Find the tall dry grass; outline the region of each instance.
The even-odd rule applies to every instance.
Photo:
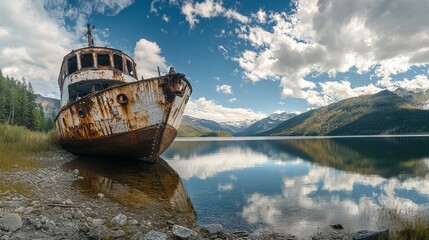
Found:
[[[39,153],[54,149],[58,147],[58,138],[56,132],[53,131],[46,133],[31,131],[23,127],[14,126],[3,124],[0,127],[0,170],[7,171],[11,171],[16,168],[19,169],[30,170],[38,168],[41,164],[34,158]]]
[[[388,239],[397,240],[429,240],[429,213],[427,212],[403,211],[393,208],[381,208],[381,216],[386,220],[390,221],[391,227],[391,233]]]

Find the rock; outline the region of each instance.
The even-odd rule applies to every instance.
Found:
[[[110,229],[103,225],[96,225],[92,227],[91,227],[88,232],[88,237],[91,239],[97,239],[95,240],[102,239],[107,239],[112,237],[112,232]]]
[[[389,235],[389,229],[387,229],[383,231],[372,231],[364,230],[358,231],[354,233],[351,235],[353,240],[373,240],[384,239],[388,239]]]
[[[144,240],[145,238],[144,239],[144,234],[141,232],[139,231],[135,233],[130,239],[131,240]]]
[[[91,225],[100,225],[104,224],[104,220],[102,219],[93,219],[91,223],[93,224]]]
[[[205,237],[209,237],[219,233],[223,232],[223,228],[221,224],[206,224],[208,225],[204,225],[201,229],[201,231]]]
[[[129,220],[127,221],[128,225],[138,225],[139,223],[137,220],[133,219],[131,220]]]
[[[98,193],[97,196],[98,199],[103,199],[105,196],[105,194],[103,193]]]
[[[180,239],[185,240],[196,239],[194,238],[198,237],[198,233],[188,228],[178,225],[173,225],[172,229],[173,235]]]
[[[68,219],[72,219],[73,217],[71,213],[69,212],[64,212],[63,215],[64,218]]]
[[[13,213],[7,213],[1,218],[0,219],[0,229],[2,229],[6,231],[13,232],[21,228],[22,228],[23,224],[21,217],[17,214]]]
[[[116,216],[117,217],[112,218],[111,223],[119,225],[121,225],[121,226],[126,224],[127,222],[127,216],[123,214],[120,214]]]
[[[63,201],[61,199],[57,198],[53,198],[52,200],[51,198],[51,202],[54,204],[63,204]]]
[[[25,210],[25,208],[21,206],[22,207],[18,207],[18,208],[14,210],[14,212],[19,213],[23,213]]]
[[[337,230],[341,230],[345,228],[340,224],[333,224],[335,225],[330,225],[333,229]]]
[[[47,223],[45,224],[41,227],[45,230],[51,230],[55,229],[56,225],[55,222],[51,221],[47,221],[49,222],[45,222]]]
[[[84,218],[85,216],[80,210],[76,210],[78,211],[73,212],[73,218],[79,220]]]
[[[24,209],[26,210],[24,212],[27,214],[33,212],[34,208],[32,207],[28,207]]]
[[[89,224],[84,223],[80,222],[82,223],[78,223],[78,225],[77,225],[79,229],[79,231],[84,233],[88,233],[89,229],[90,229],[88,225]]]
[[[73,200],[68,199],[64,201],[63,204],[66,205],[72,205],[75,204],[71,201]]]
[[[165,240],[167,239],[167,235],[163,233],[153,230],[152,230],[146,234],[143,238],[135,238],[135,240],[141,240],[139,239],[150,240]]]
[[[49,220],[49,218],[45,216],[40,216],[41,220],[39,221],[43,224],[46,224]]]
[[[111,236],[114,238],[120,238],[125,236],[126,235],[125,231],[121,230],[116,230],[118,231],[113,231],[111,232]]]
[[[74,177],[75,176],[79,176],[80,171],[78,170],[80,169],[74,169],[73,172]]]

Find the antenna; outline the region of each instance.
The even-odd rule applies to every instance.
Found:
[[[92,47],[94,46],[94,42],[92,36],[92,32],[91,30],[96,28],[93,25],[92,28],[88,22],[87,24],[87,33],[86,33],[88,41],[88,47]]]

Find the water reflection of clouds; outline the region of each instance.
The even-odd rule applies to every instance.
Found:
[[[205,179],[214,176],[219,173],[255,167],[255,166],[266,163],[269,159],[265,154],[254,151],[248,148],[230,147],[232,148],[223,148],[219,151],[209,155],[199,155],[195,154],[188,158],[173,157],[173,161],[167,161],[179,174],[182,178],[188,180],[193,177],[196,177],[200,179]]]
[[[282,230],[286,226],[288,231],[305,235],[309,234],[315,230],[315,226],[323,227],[329,224],[341,223],[347,226],[347,223],[357,229],[363,228],[376,229],[387,227],[387,222],[379,222],[383,217],[382,212],[378,211],[381,207],[393,208],[399,210],[418,211],[429,210],[429,200],[424,204],[419,204],[406,196],[400,196],[396,193],[402,190],[413,190],[414,194],[429,199],[429,177],[416,177],[401,181],[396,178],[385,179],[375,175],[363,175],[345,172],[326,167],[304,163],[311,165],[306,175],[290,177],[285,176],[283,180],[283,189],[282,194],[269,196],[258,193],[254,193],[248,197],[247,202],[243,208],[242,215],[250,224],[261,222],[277,230]],[[361,192],[360,188],[365,188],[366,192]]]
[[[383,211],[379,211],[380,208],[394,208],[400,210],[419,211],[429,211],[429,160],[427,151],[420,151],[426,143],[409,144],[419,149],[410,151],[402,150],[396,145],[389,147],[400,152],[395,160],[367,150],[371,146],[379,144],[381,140],[373,141],[358,141],[357,148],[348,141],[346,146],[326,139],[322,141],[291,142],[278,144],[280,142],[254,144],[250,142],[227,144],[217,144],[207,152],[188,151],[183,154],[174,154],[168,162],[179,174],[183,179],[188,180],[194,177],[193,186],[198,182],[203,186],[206,178],[215,178],[209,184],[215,183],[213,190],[224,197],[217,207],[225,211],[234,211],[242,217],[236,221],[244,221],[251,225],[261,226],[260,222],[274,230],[286,231],[302,236],[308,236],[317,231],[317,226],[324,227],[330,224],[340,223],[355,230],[364,229],[380,229],[387,226],[387,222],[383,220]],[[226,199],[240,201],[234,209],[224,208]],[[201,187],[203,193],[207,195],[207,185]],[[383,148],[386,152],[388,147],[384,141]],[[253,182],[256,176],[260,180]],[[323,151],[328,149],[333,151]]]

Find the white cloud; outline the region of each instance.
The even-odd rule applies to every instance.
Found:
[[[379,1],[365,0],[357,2],[352,0],[338,1],[329,0],[325,1],[307,0],[303,1],[295,1],[295,10],[290,14],[283,12],[272,12],[266,17],[268,22],[275,24],[271,29],[263,28],[257,24],[251,26],[245,25],[237,29],[238,36],[249,42],[252,47],[245,50],[238,57],[233,58],[244,71],[245,76],[253,82],[270,79],[279,80],[283,97],[293,97],[307,99],[309,103],[322,103],[323,95],[317,91],[317,85],[309,80],[314,73],[326,73],[332,76],[339,72],[347,72],[354,68],[360,73],[374,71],[377,77],[384,78],[377,84],[381,87],[388,87],[392,84],[390,76],[408,71],[412,66],[421,66],[429,63],[427,44],[429,40],[429,25],[424,24],[429,21],[429,16],[424,9],[429,9],[429,2],[398,0],[389,4]],[[260,11],[252,16],[259,23],[263,22],[264,12]],[[369,92],[378,87],[368,85]],[[366,90],[361,90],[354,93],[364,94]]]
[[[77,38],[63,27],[59,25],[50,16],[43,6],[43,2],[25,1],[0,1],[0,8],[3,12],[0,16],[0,67],[4,75],[20,79],[23,77],[28,81],[32,82],[35,92],[52,97],[59,97],[59,91],[57,79],[62,60],[65,54],[75,47]]]
[[[362,95],[374,94],[382,90],[382,89],[372,84],[365,86],[353,88],[351,87],[351,83],[348,81],[329,81],[327,82],[319,83],[322,89],[320,95],[318,92],[316,95],[312,96],[310,91],[305,92],[311,96],[308,101],[311,104],[322,106],[330,104],[334,102],[341,101],[341,100]]]
[[[31,82],[36,93],[39,93],[45,96],[59,98],[59,90],[57,80],[63,57],[72,50],[83,46],[80,42],[86,41],[80,37],[86,32],[87,18],[94,12],[109,15],[115,15],[134,2],[130,0],[99,0],[91,2],[80,2],[75,6],[68,5],[66,0],[50,0],[40,1],[23,0],[19,1],[0,1],[0,8],[3,12],[0,16],[0,68],[5,75],[19,79],[22,77]],[[94,33],[95,42],[105,45],[100,36],[104,36],[108,35],[108,30],[104,29],[96,29]],[[66,25],[66,20],[70,23],[75,24],[75,27],[70,27]]]
[[[226,184],[218,184],[218,191],[229,191],[233,190],[233,185],[232,183],[228,183]]]
[[[139,77],[149,78],[154,77],[158,75],[157,66],[162,70],[167,70],[166,60],[161,54],[161,48],[155,43],[142,38],[136,44],[134,51],[134,58],[136,62],[137,66],[137,72]]]
[[[164,14],[163,15],[162,17],[163,21],[164,21],[168,23],[169,21],[169,17]]]
[[[244,108],[228,108],[221,105],[217,105],[213,100],[208,100],[203,97],[196,100],[190,100],[185,110],[185,114],[191,116],[204,119],[208,119],[219,122],[242,121],[250,119],[254,119],[258,120],[266,117],[266,115],[261,113],[255,113],[253,110]]]
[[[227,102],[232,103],[237,101],[237,98],[232,98],[227,101]]]
[[[400,87],[410,91],[415,91],[421,89],[425,89],[429,88],[429,81],[428,76],[424,75],[416,75],[414,79],[408,80],[409,79],[405,79],[402,81],[396,81],[392,82],[392,85],[396,87]]]
[[[194,177],[201,179],[206,179],[214,176],[220,173],[236,170],[251,168],[264,163],[269,160],[267,156],[261,153],[248,149],[243,149],[239,147],[223,147],[210,154],[200,154],[193,152],[191,156],[187,157],[185,156],[175,155],[173,159],[164,158],[173,169],[177,171],[181,178],[188,180]],[[234,158],[234,162],[230,160]]]
[[[185,14],[186,20],[190,25],[191,29],[195,27],[195,26],[199,21],[198,17],[205,18],[210,18],[215,17],[222,16],[226,17],[230,19],[236,20],[242,23],[246,23],[251,22],[249,18],[243,15],[232,9],[227,9],[222,6],[222,1],[206,0],[202,2],[198,2],[194,4],[190,1],[185,2],[181,9],[182,14]]]
[[[226,85],[217,85],[216,87],[216,91],[220,93],[227,94],[233,94],[232,86],[228,85],[224,84]]]
[[[260,8],[258,12],[251,15],[253,19],[255,19],[258,23],[262,23],[263,24],[267,22],[267,16],[266,12],[261,9]]]

